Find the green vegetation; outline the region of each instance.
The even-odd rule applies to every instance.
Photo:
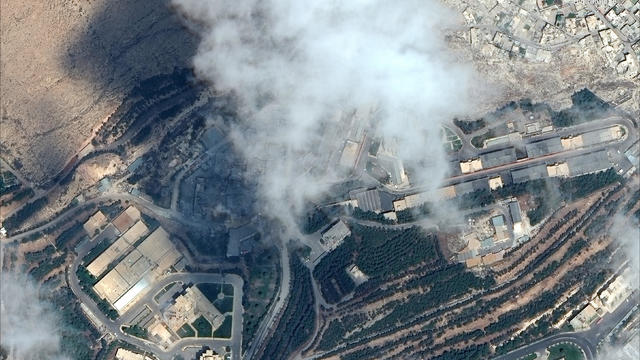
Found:
[[[593,219],[587,227],[586,227],[584,232],[587,237],[591,238],[595,236],[604,230],[608,219],[608,215],[599,215],[594,218]]]
[[[32,252],[28,252],[24,254],[25,260],[30,263],[42,261],[43,259],[51,257],[55,252],[55,248],[51,245],[47,245],[46,247],[41,250]]]
[[[4,206],[8,205],[16,201],[23,201],[21,200],[32,198],[35,194],[35,193],[32,188],[28,188],[20,190],[19,190],[14,193],[8,200],[2,200],[2,201],[1,205]]]
[[[484,119],[480,119],[472,121],[466,121],[460,120],[456,118],[453,121],[456,126],[462,130],[464,134],[468,135],[472,133],[485,127],[486,123]]]
[[[133,325],[131,326],[127,326],[123,327],[123,331],[128,334],[136,337],[144,339],[148,339],[148,330],[137,325]]]
[[[18,229],[25,221],[35,213],[40,210],[48,203],[48,199],[45,197],[41,197],[31,202],[26,204],[16,212],[6,219],[4,220],[3,225],[7,231],[7,232],[11,233]]]
[[[200,283],[196,285],[196,286],[219,311],[224,314],[233,310],[233,285],[229,284],[209,283]]]
[[[493,130],[490,129],[480,135],[474,136],[471,141],[472,145],[477,148],[479,149],[484,147],[484,142],[489,139],[493,138],[496,136]]]
[[[537,358],[537,354],[536,353],[533,353],[529,354],[517,360],[533,360]]]
[[[584,358],[582,352],[579,347],[574,344],[570,343],[564,343],[560,344],[554,345],[548,348],[549,354],[548,360],[561,360],[559,359],[568,360],[583,360]]]
[[[330,220],[324,211],[319,208],[314,208],[313,210],[307,213],[306,217],[302,220],[301,230],[306,234],[314,233],[319,230],[323,227],[329,224]]]
[[[79,302],[68,287],[60,287],[46,294],[47,300],[56,311],[59,321],[57,328],[58,333],[61,337],[60,342],[60,349],[66,358],[77,360],[94,359],[94,350],[91,344],[97,343],[100,335],[83,314]]]
[[[279,279],[279,257],[274,247],[254,251],[243,258],[246,263],[248,275],[248,280],[244,282],[242,303],[244,308],[243,319],[243,342],[242,346],[244,350],[249,341],[253,336],[259,324],[276,295],[276,289]]]
[[[191,337],[195,337],[196,336],[196,332],[195,331],[189,324],[186,323],[176,331],[177,335],[181,338]]]
[[[459,136],[449,128],[443,125],[442,129],[443,133],[443,137],[445,144],[445,150],[448,151],[456,152],[462,148],[462,141]]]
[[[227,245],[229,238],[229,234],[226,232],[218,232],[211,236],[208,230],[206,231],[199,231],[195,229],[187,231],[188,240],[199,253],[205,254],[212,256],[224,257],[226,254]]]
[[[20,184],[15,176],[9,171],[4,171],[0,173],[0,196],[11,192],[15,190],[20,187]]]
[[[213,333],[213,337],[216,338],[231,338],[232,326],[232,317],[231,315],[227,315],[218,329],[216,329]]]
[[[374,227],[368,227],[355,224],[352,227],[352,235],[344,240],[342,244],[322,259],[314,269],[313,275],[317,280],[324,298],[330,303],[335,303],[355,288],[354,282],[347,274],[345,270],[349,265],[356,264],[367,276],[383,278],[396,275],[409,267],[420,263],[437,261],[440,256],[434,236],[428,235],[418,227],[413,227],[403,230],[390,230]]]
[[[66,259],[65,255],[52,258],[48,258],[40,263],[33,269],[29,273],[36,281],[40,281],[44,279],[51,271],[63,265]]]
[[[225,313],[232,312],[233,308],[233,297],[225,296],[224,298],[220,299],[214,301],[213,304],[220,312],[224,314]]]
[[[291,277],[291,290],[289,296],[289,300],[276,329],[266,346],[262,358],[275,360],[280,359],[285,359],[309,339],[313,332],[315,321],[314,296],[311,281],[311,276],[309,271],[295,254],[290,257]]]
[[[115,240],[111,241],[104,239],[94,246],[82,259],[83,263],[88,264],[92,262],[94,260],[110,246]]]
[[[106,216],[107,216],[109,220],[112,220],[121,213],[124,209],[121,204],[121,200],[120,202],[119,200],[106,205],[101,205],[99,206],[99,210]]]
[[[552,121],[554,126],[559,127],[566,127],[594,120],[598,118],[611,109],[610,105],[585,88],[575,93],[571,96],[572,102],[572,106],[571,108],[552,113]]]
[[[199,316],[192,324],[193,328],[195,329],[197,333],[197,337],[211,337],[212,333],[212,326],[208,320],[203,316]]]
[[[116,310],[112,307],[106,299],[100,298],[97,294],[93,289],[93,285],[98,281],[94,276],[89,273],[87,269],[83,266],[79,266],[76,272],[77,277],[82,290],[89,295],[89,296],[97,305],[100,311],[111,320],[116,320],[119,316]]]
[[[383,214],[378,213],[371,211],[364,211],[358,207],[352,208],[354,207],[349,207],[351,214],[354,218],[369,221],[373,221],[378,222],[384,224],[392,224],[394,221],[385,218]]]
[[[79,222],[75,222],[72,226],[66,229],[62,232],[58,236],[55,241],[56,247],[59,248],[63,248],[68,245],[70,241],[76,238],[81,234],[84,234],[83,224]]]

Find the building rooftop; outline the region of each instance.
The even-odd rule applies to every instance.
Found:
[[[352,199],[358,200],[358,207],[365,211],[371,211],[379,213],[394,210],[393,202],[394,198],[391,194],[376,189],[372,189],[356,193],[352,195]]]
[[[484,168],[489,168],[507,164],[510,163],[515,162],[517,158],[516,155],[515,148],[508,148],[506,149],[490,152],[480,155],[481,162]]]
[[[521,210],[518,202],[517,200],[509,203],[509,211],[512,221],[514,224],[518,223],[522,221],[521,214]]]
[[[540,164],[538,165],[532,166],[525,168],[511,171],[511,175],[512,177],[513,183],[521,183],[537,179],[544,178],[548,176],[547,170],[545,164]]]
[[[528,144],[525,147],[527,154],[529,158],[533,158],[559,152],[564,150],[559,137],[555,137],[544,140]]]
[[[612,167],[612,165],[610,161],[606,150],[600,150],[600,151],[579,156],[568,159],[567,161],[570,176],[577,176],[606,170]]]

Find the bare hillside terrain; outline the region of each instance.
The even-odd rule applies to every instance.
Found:
[[[82,147],[92,135],[92,131],[117,108],[125,94],[140,81],[158,74],[170,73],[175,68],[188,67],[198,40],[185,29],[166,1],[73,1],[69,0],[39,1],[8,0],[1,3],[2,67],[1,99],[2,127],[0,133],[1,153],[3,158],[17,167],[32,180],[41,183],[55,175]]]

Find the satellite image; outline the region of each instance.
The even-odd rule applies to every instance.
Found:
[[[0,11],[0,360],[418,360],[640,360],[640,0],[1,0]]]

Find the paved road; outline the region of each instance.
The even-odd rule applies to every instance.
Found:
[[[164,276],[155,283],[153,290],[149,291],[142,299],[138,301],[138,305],[124,313],[122,317],[114,321],[109,319],[100,311],[96,305],[82,290],[75,274],[83,256],[86,255],[87,248],[85,253],[78,255],[69,269],[67,276],[68,283],[73,292],[88,310],[90,319],[97,320],[97,325],[102,332],[110,333],[115,337],[130,343],[145,351],[153,353],[161,360],[171,360],[175,355],[180,355],[185,347],[220,346],[231,346],[234,360],[240,358],[242,339],[242,321],[243,309],[242,304],[243,288],[243,281],[240,276],[233,274],[222,275],[213,273],[175,273]],[[178,341],[165,348],[159,346],[152,342],[134,337],[124,333],[120,327],[139,312],[145,303],[152,303],[152,297],[161,289],[170,283],[179,281],[185,283],[221,282],[233,284],[234,290],[232,339],[216,339],[186,338]]]
[[[615,311],[604,316],[600,322],[594,325],[588,330],[576,332],[569,332],[558,334],[545,338],[526,346],[496,358],[493,360],[516,360],[524,356],[534,352],[544,353],[545,349],[557,343],[568,341],[577,344],[583,351],[587,360],[594,360],[597,354],[597,349],[599,344],[609,333],[638,303],[640,299],[637,293],[630,297],[624,302]]]
[[[251,359],[254,357],[269,333],[273,328],[277,319],[288,300],[288,295],[291,281],[290,274],[289,254],[287,249],[286,244],[281,244],[281,279],[279,291],[276,300],[268,311],[268,316],[263,320],[255,334],[247,350],[243,355],[243,359]]]

